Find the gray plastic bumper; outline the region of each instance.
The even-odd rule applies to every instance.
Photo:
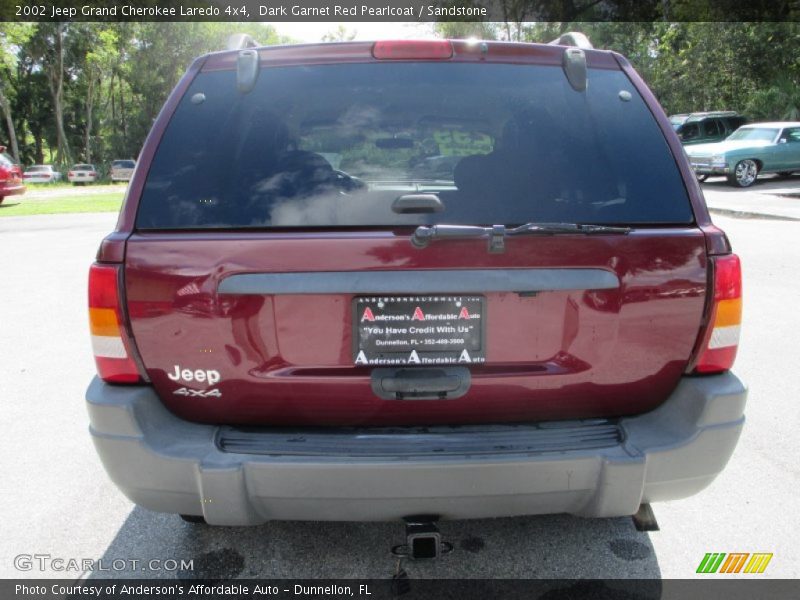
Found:
[[[177,418],[164,407],[150,386],[110,386],[95,378],[86,392],[93,441],[109,476],[130,500],[151,510],[204,516],[211,525],[255,525],[270,520],[392,520],[415,514],[436,514],[450,519],[556,513],[601,517],[632,515],[641,503],[682,498],[702,490],[723,469],[732,454],[744,423],[745,385],[731,373],[706,377],[683,378],[669,399],[650,413],[617,421],[621,439],[599,447],[568,445],[529,453],[512,446],[507,452],[471,452],[467,446],[461,453],[368,456],[335,454],[249,453],[221,450],[216,442],[220,427],[192,423]]]

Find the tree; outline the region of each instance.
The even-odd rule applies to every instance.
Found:
[[[83,146],[83,159],[87,162],[92,163],[92,135],[94,127],[95,105],[101,94],[103,82],[110,79],[116,56],[115,52],[118,40],[116,27],[101,24],[89,23],[81,23],[80,30],[85,48],[85,58],[83,64],[82,80],[85,91],[85,116]]]
[[[16,51],[20,45],[26,41],[31,34],[33,29],[31,25],[26,23],[0,23],[0,104],[5,120],[13,158],[20,163],[20,154],[16,131],[12,114],[12,108],[7,93],[11,76],[15,69],[17,62]]]
[[[69,42],[69,34],[73,25],[68,23],[49,23],[43,22],[37,24],[35,33],[30,38],[28,45],[30,53],[34,60],[46,75],[52,99],[54,112],[56,135],[56,151],[55,164],[64,165],[71,162],[71,153],[64,126],[64,91],[66,46]]]
[[[485,40],[496,40],[498,36],[498,28],[497,24],[479,21],[455,21],[451,22],[438,22],[434,24],[434,31],[438,36],[449,39],[464,39],[475,38]]]
[[[357,36],[357,30],[349,30],[344,24],[340,24],[337,28],[329,31],[322,36],[321,41],[326,42],[333,42],[352,41]]]

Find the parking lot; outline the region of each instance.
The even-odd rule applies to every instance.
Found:
[[[44,554],[53,557],[126,562],[122,569],[96,573],[101,576],[162,577],[391,577],[396,565],[389,548],[404,541],[400,523],[274,523],[252,528],[215,528],[186,524],[176,516],[157,514],[132,506],[108,480],[91,445],[83,399],[84,389],[95,372],[88,335],[85,289],[87,269],[102,237],[112,229],[117,215],[108,213],[0,218],[0,277],[5,290],[0,321],[0,385],[5,427],[0,443],[3,459],[0,507],[5,529],[0,542],[0,577],[76,577],[83,574],[50,569],[19,571],[18,555]],[[800,355],[793,333],[800,328],[799,223],[787,219],[800,216],[800,198],[764,192],[800,190],[800,176],[785,180],[765,181],[748,190],[734,190],[713,179],[704,184],[710,204],[728,212],[714,220],[726,230],[743,263],[745,287],[744,325],[736,371],[751,387],[745,431],[730,465],[708,489],[694,498],[655,505],[660,532],[638,533],[629,518],[588,520],[564,515],[442,523],[442,534],[456,549],[439,561],[406,565],[410,577],[559,578],[691,578],[706,552],[765,552],[775,554],[764,576],[786,578],[800,577],[800,553],[792,509],[800,479],[797,458],[800,452],[797,362]],[[130,560],[193,560],[193,570],[143,571]],[[775,202],[778,219],[751,214],[753,204]]]

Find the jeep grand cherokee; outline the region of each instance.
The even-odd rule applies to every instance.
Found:
[[[732,372],[741,321],[741,267],[723,232],[712,224],[697,183],[667,117],[628,61],[616,53],[564,45],[453,41],[386,41],[236,49],[197,58],[169,98],[145,144],[115,230],[103,241],[89,277],[90,324],[98,374],[87,391],[92,437],[108,474],[126,496],[145,508],[199,518],[216,525],[249,525],[276,519],[385,520],[421,514],[460,518],[564,512],[595,517],[633,515],[643,503],[687,497],[706,487],[729,461],[742,428],[746,389]]]

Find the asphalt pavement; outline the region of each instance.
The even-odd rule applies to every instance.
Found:
[[[768,175],[761,177],[749,188],[742,189],[729,185],[724,177],[709,178],[702,186],[708,207],[715,214],[740,217],[781,219],[800,221],[800,172],[790,177],[783,177]]]
[[[401,523],[276,522],[253,528],[219,528],[186,524],[176,516],[153,513],[133,506],[109,481],[91,445],[83,396],[94,369],[88,334],[85,286],[87,271],[101,238],[113,228],[116,214],[68,214],[62,215],[0,218],[0,278],[4,289],[0,326],[0,386],[5,428],[0,437],[3,531],[0,541],[0,577],[130,576],[135,577],[389,577],[397,567],[389,548],[404,541]],[[561,515],[441,523],[442,536],[453,543],[456,550],[439,561],[404,565],[411,577],[562,578],[691,578],[706,552],[769,552],[775,555],[763,577],[800,577],[800,551],[793,517],[800,477],[796,459],[800,452],[797,362],[800,354],[791,333],[800,329],[800,278],[796,277],[800,256],[800,223],[774,218],[746,219],[715,215],[715,221],[726,230],[744,265],[745,317],[736,371],[751,387],[745,431],[729,466],[709,488],[693,498],[654,505],[661,531],[638,533],[629,518],[587,519]],[[100,572],[41,569],[20,570],[20,556],[36,554],[57,558],[125,563],[121,569]],[[141,570],[141,562],[152,559],[193,561],[193,569]],[[741,192],[718,191],[736,199]],[[703,188],[716,192],[712,179]]]

